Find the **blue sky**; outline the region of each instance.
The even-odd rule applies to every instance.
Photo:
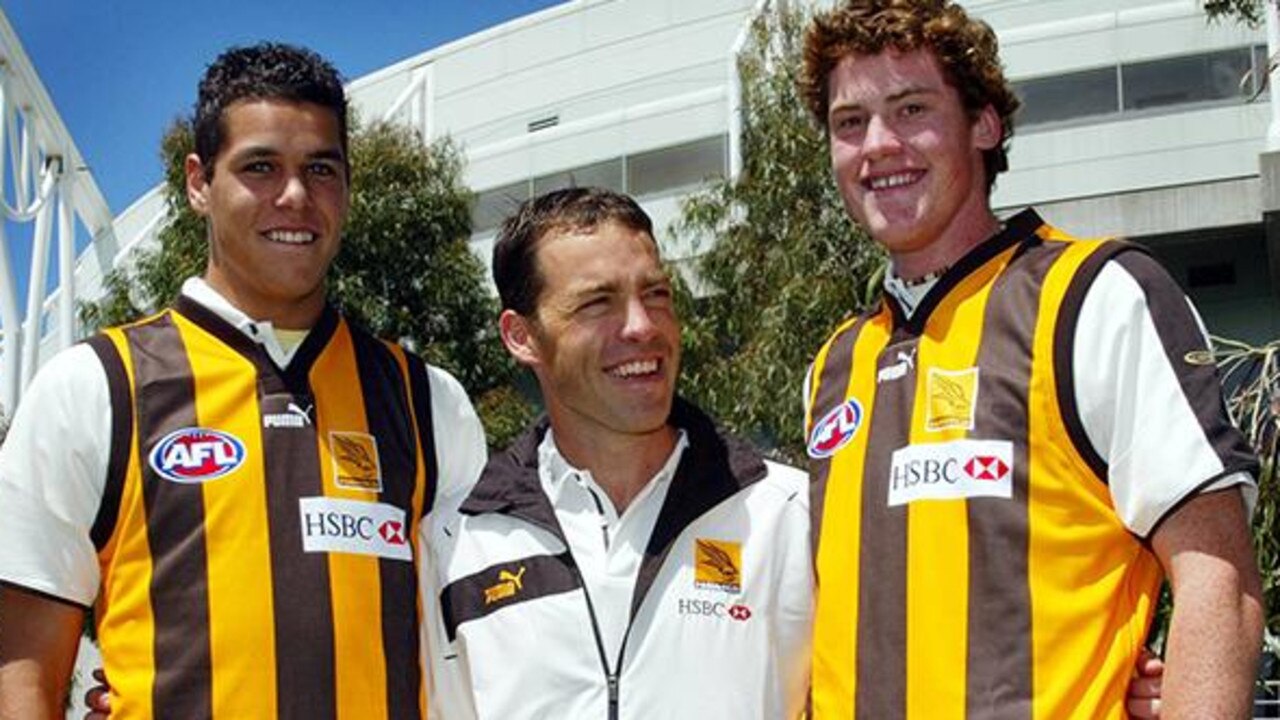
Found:
[[[447,42],[569,0],[222,0],[199,3],[176,0],[0,0],[0,7],[9,20],[115,216],[163,179],[158,142],[174,117],[188,114],[194,101],[196,85],[207,64],[228,46],[270,39],[309,46],[331,60],[348,81]],[[25,309],[32,229],[9,226],[10,254],[17,280],[19,306]],[[77,226],[77,252],[88,242],[82,226]],[[50,258],[48,287],[55,283],[56,263]]]
[[[349,80],[457,38],[561,2],[557,0],[227,0],[199,3],[175,0],[0,0],[0,5],[15,30],[115,215],[162,179],[158,140],[173,118],[188,111],[194,99],[195,85],[206,64],[227,46],[271,39],[307,45],[330,59]]]

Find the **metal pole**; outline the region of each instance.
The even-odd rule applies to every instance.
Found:
[[[74,188],[71,174],[64,172],[58,194],[59,221],[58,232],[59,266],[59,294],[57,320],[57,351],[71,346],[76,337],[75,316],[75,232],[73,198]]]
[[[7,417],[12,418],[18,396],[21,323],[17,307],[16,284],[10,260],[5,217],[0,212],[0,328],[3,332],[0,344],[0,402]],[[10,139],[14,117],[9,108],[8,76],[0,67],[0,204],[4,203],[6,179],[6,160],[13,157],[5,152],[6,140]]]
[[[53,203],[45,204],[36,216],[32,254],[31,270],[28,280],[27,310],[23,327],[20,389],[25,389],[33,378],[38,362],[38,352],[43,326],[43,300],[47,277],[47,264],[52,226]]]
[[[12,418],[18,399],[21,325],[20,316],[18,312],[16,294],[9,254],[5,223],[0,220],[0,278],[3,278],[3,288],[0,292],[0,327],[4,328],[0,345],[2,352],[0,359],[0,400],[3,404],[3,411],[8,418]],[[0,172],[3,172],[3,162],[0,158]]]
[[[1280,150],[1280,92],[1277,88],[1277,84],[1280,80],[1280,71],[1276,70],[1277,61],[1280,57],[1280,7],[1275,0],[1266,0],[1264,7],[1266,24],[1268,63],[1268,82],[1271,118],[1267,133],[1266,148],[1268,152]]]

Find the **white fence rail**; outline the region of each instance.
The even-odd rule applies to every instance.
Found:
[[[0,215],[4,215],[0,224],[0,403],[6,416],[10,416],[39,363],[41,350],[54,351],[68,346],[76,339],[75,241],[78,218],[90,241],[89,259],[114,258],[116,245],[110,211],[7,18],[0,10]],[[49,289],[47,281],[50,262],[57,262],[56,282]],[[26,278],[26,298],[19,299],[19,277]],[[14,267],[17,256],[30,258],[27,268]]]

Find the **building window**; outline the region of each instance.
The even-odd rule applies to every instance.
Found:
[[[530,197],[566,187],[601,187],[630,194],[638,198],[659,193],[692,189],[711,179],[725,176],[727,159],[727,136],[719,135],[674,146],[577,167],[477,193],[472,209],[472,233],[483,233],[497,228],[507,216],[513,213],[519,204]]]
[[[601,187],[623,192],[623,163],[621,157],[606,161],[579,167],[535,178],[533,182],[533,192],[535,196],[554,190],[570,187]]]
[[[1124,110],[1132,110],[1240,98],[1247,89],[1247,78],[1252,68],[1251,48],[1238,48],[1233,50],[1123,65],[1121,69],[1124,94]],[[1246,88],[1242,89],[1241,82],[1246,80]]]
[[[499,227],[504,219],[515,211],[521,202],[529,198],[529,184],[526,180],[516,183],[488,190],[477,194],[472,205],[471,218],[472,232],[483,232]]]
[[[726,148],[727,136],[721,135],[630,156],[627,159],[627,192],[638,197],[677,189],[693,187],[704,183],[708,178],[723,177],[726,172],[727,153]]]
[[[1119,112],[1119,83],[1118,74],[1114,66],[1014,83],[1016,93],[1023,103],[1016,120],[1021,125],[1032,125],[1078,118],[1111,114]]]
[[[1258,94],[1264,87],[1262,83],[1266,72],[1266,52],[1263,46],[1247,46],[1226,50],[1124,64],[1014,82],[1013,86],[1022,103],[1016,120],[1021,128],[1067,122],[1098,122],[1127,114],[1213,103],[1241,102]]]

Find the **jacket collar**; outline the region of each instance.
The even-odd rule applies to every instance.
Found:
[[[668,423],[685,430],[689,443],[678,465],[646,550],[633,596],[632,611],[634,615],[676,538],[689,524],[724,500],[765,477],[767,469],[759,453],[741,439],[721,433],[710,418],[694,405],[676,397]],[[497,513],[523,520],[548,531],[568,545],[551,504],[542,489],[538,473],[538,447],[549,426],[549,420],[544,415],[508,448],[490,459],[475,487],[460,507],[460,512],[470,515]]]

